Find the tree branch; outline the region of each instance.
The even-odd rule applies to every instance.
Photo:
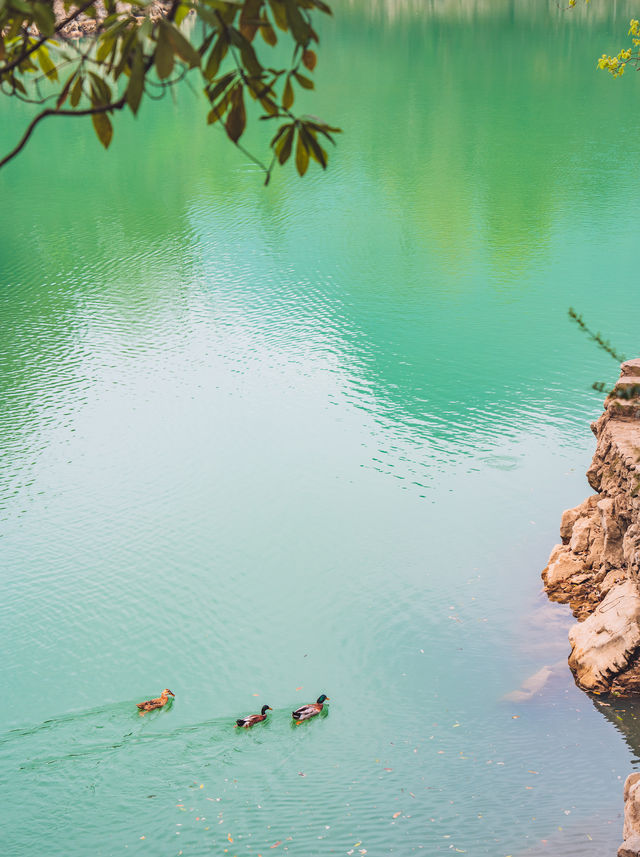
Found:
[[[52,34],[48,36],[44,36],[18,57],[2,67],[0,67],[0,77],[19,65],[29,56],[40,48],[46,42],[63,29],[67,25],[90,7],[95,4],[96,0],[88,0],[67,18],[59,23],[55,28]]]
[[[80,110],[68,110],[46,109],[36,116],[29,125],[20,141],[13,150],[0,160],[0,168],[1,168],[20,153],[30,138],[38,124],[44,119],[49,116],[81,116],[94,115],[122,109],[126,104],[126,94],[118,100],[109,104]]]

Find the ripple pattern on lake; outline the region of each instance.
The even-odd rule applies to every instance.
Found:
[[[637,148],[627,91],[586,72],[619,22],[612,13],[570,17],[541,6],[510,19],[499,5],[460,19],[461,4],[436,4],[387,14],[347,3],[324,33],[315,110],[346,128],[327,174],[278,174],[265,190],[256,173],[201,122],[200,104],[181,89],[177,105],[148,105],[136,122],[123,116],[108,155],[98,150],[90,128],[60,126],[36,138],[0,179],[11,213],[0,235],[0,449],[0,633],[4,700],[0,722],[4,854],[67,857],[125,854],[346,854],[603,855],[621,841],[620,785],[640,756],[634,707],[595,705],[575,689],[566,667],[568,611],[541,598],[539,573],[557,536],[559,514],[589,492],[583,475],[594,447],[587,425],[602,407],[592,381],[614,379],[617,367],[567,319],[570,304],[630,356],[637,348],[635,329],[621,329],[619,307],[635,319],[637,298],[627,288],[636,266]],[[328,714],[297,728],[289,712],[323,692],[331,698]],[[168,685],[177,696],[166,708],[140,719],[134,705]],[[232,729],[235,719],[267,703],[274,709],[267,722],[246,733]],[[541,668],[550,678],[538,693],[523,699],[512,693]],[[0,128],[2,146],[26,114],[17,106]],[[68,178],[82,164],[82,181]]]

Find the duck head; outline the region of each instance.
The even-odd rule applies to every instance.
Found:
[[[267,710],[271,710],[273,709],[269,706],[267,705],[263,705],[261,712],[263,716]]]
[[[171,697],[175,697],[175,694],[171,691],[169,689],[165,688],[162,692],[161,696],[163,696],[165,697],[170,695]]]
[[[319,704],[323,704],[326,701],[330,701],[330,699],[324,694],[323,694],[317,699],[317,703]]]

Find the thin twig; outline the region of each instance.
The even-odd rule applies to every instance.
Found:
[[[58,24],[51,35],[44,36],[19,56],[4,66],[0,67],[0,77],[19,65],[29,56],[36,51],[46,42],[59,32],[67,25],[90,7],[95,4],[96,0],[89,0],[67,18]]]
[[[580,316],[571,306],[568,311],[569,317],[591,338],[606,352],[618,362],[621,363],[625,361],[625,356],[617,352],[611,344],[609,340],[605,340],[601,333],[592,331]]]
[[[30,138],[38,124],[44,119],[49,116],[83,116],[100,114],[122,109],[126,103],[126,94],[117,101],[106,105],[78,110],[67,110],[47,109],[43,111],[34,118],[29,125],[20,141],[13,150],[0,160],[0,168],[1,168],[20,153]]]

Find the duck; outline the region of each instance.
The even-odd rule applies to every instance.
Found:
[[[329,701],[329,699],[324,693],[318,697],[317,702],[304,705],[296,710],[292,712],[292,718],[298,722],[301,722],[317,715],[323,710],[325,701]]]
[[[235,728],[249,728],[258,723],[263,721],[267,718],[266,711],[269,710],[273,710],[270,706],[264,705],[261,710],[261,714],[253,714],[243,718],[237,719]]]
[[[147,711],[151,711],[165,706],[168,700],[168,696],[175,697],[175,694],[166,687],[161,693],[160,697],[151,699],[140,703],[136,704],[139,711],[140,716],[144,716]]]

